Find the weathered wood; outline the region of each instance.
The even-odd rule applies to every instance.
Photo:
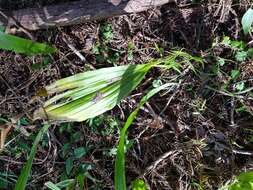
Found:
[[[39,8],[33,8],[23,9],[7,13],[0,12],[0,24],[7,26],[11,28],[18,23],[20,25],[24,28],[30,30],[46,29],[50,27],[59,26],[63,26],[84,23],[84,22],[96,20],[124,14],[140,12],[144,11],[152,7],[156,6],[160,6],[170,2],[174,2],[174,0],[82,0],[73,2]]]

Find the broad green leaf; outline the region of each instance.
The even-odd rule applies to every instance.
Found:
[[[93,118],[113,108],[132,91],[133,91],[142,80],[147,72],[153,67],[157,66],[158,67],[168,69],[173,69],[180,72],[181,64],[184,63],[188,64],[194,72],[194,68],[191,64],[191,61],[203,64],[203,60],[198,57],[194,57],[182,51],[172,51],[168,57],[153,60],[146,64],[119,66],[99,69],[94,71],[89,71],[59,80],[39,91],[37,94],[41,96],[47,96],[53,94],[57,94],[43,104],[43,107],[35,111],[34,115],[34,119],[44,119],[68,121],[83,121],[87,119]],[[176,62],[180,56],[180,63]]]
[[[238,51],[237,53],[236,51],[235,57],[236,61],[241,62],[246,60],[248,55],[246,51]]]
[[[48,54],[53,53],[57,50],[56,49],[48,45],[41,43],[39,43],[29,40],[15,36],[7,34],[4,33],[0,31],[0,49],[6,50],[13,51],[17,53],[21,53],[29,55],[42,54]]]
[[[115,167],[115,172],[114,176],[115,182],[115,189],[118,190],[126,190],[126,186],[125,167],[125,150],[124,152],[125,141],[127,129],[128,129],[134,120],[138,113],[140,109],[152,96],[156,94],[160,91],[172,86],[177,85],[177,83],[167,83],[165,84],[153,89],[146,94],[141,100],[136,109],[131,113],[126,122],[120,133],[120,140],[118,145],[116,158]]]
[[[241,23],[242,21],[242,25],[244,33],[244,34],[248,34],[251,30],[251,29],[253,22],[253,9],[250,8],[250,10],[249,8],[243,16],[242,19]]]
[[[240,75],[240,71],[238,70],[232,70],[231,72],[231,76],[233,80],[237,79]]]
[[[32,163],[35,156],[38,145],[41,140],[43,136],[46,132],[50,126],[51,125],[44,125],[39,132],[34,141],[29,157],[25,165],[22,170],[17,182],[15,186],[14,190],[24,190],[26,186],[27,180],[28,182],[28,177],[29,177],[32,166]]]
[[[111,109],[115,106],[133,90],[134,90],[144,77],[148,70],[152,67],[154,63],[148,63],[150,64],[120,66],[100,69],[79,74],[57,81],[51,85],[46,87],[46,93],[49,94],[58,93],[58,94],[44,103],[44,109],[36,110],[34,117],[45,118],[56,120],[81,121],[97,116]]]
[[[74,152],[75,158],[79,159],[84,156],[87,152],[87,148],[81,147],[77,148],[74,150]]]

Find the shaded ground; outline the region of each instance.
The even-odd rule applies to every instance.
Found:
[[[129,147],[126,166],[128,183],[138,177],[142,177],[152,189],[216,189],[240,172],[247,169],[252,170],[252,157],[245,153],[252,153],[252,96],[248,93],[242,94],[240,98],[232,97],[223,94],[220,88],[226,84],[233,90],[233,84],[245,80],[247,88],[252,87],[252,60],[248,59],[239,64],[234,59],[232,50],[222,45],[218,45],[212,48],[212,42],[221,41],[223,35],[238,39],[242,36],[240,28],[237,24],[241,15],[245,10],[245,3],[233,7],[232,12],[218,11],[220,6],[224,6],[221,1],[212,4],[192,5],[187,4],[171,5],[139,14],[113,18],[105,21],[89,23],[82,25],[36,32],[32,34],[38,41],[54,44],[60,50],[56,55],[47,57],[28,57],[6,52],[0,52],[0,115],[3,119],[18,121],[7,141],[7,146],[0,156],[0,176],[8,181],[6,189],[11,189],[26,159],[36,132],[43,121],[32,122],[30,119],[34,110],[43,103],[43,99],[37,99],[33,98],[38,89],[58,79],[93,68],[109,67],[115,65],[144,63],[151,59],[166,55],[173,49],[184,49],[191,54],[204,57],[206,61],[204,67],[195,65],[196,73],[185,69],[183,73],[179,74],[173,71],[154,70],[148,74],[144,83],[116,108],[97,118],[81,123],[53,124],[47,136],[45,136],[36,156],[28,189],[42,189],[43,184],[47,181],[59,182],[64,179],[73,178],[81,171],[89,173],[86,182],[86,189],[113,189],[113,170],[115,154],[115,145],[119,137],[119,129],[149,86],[174,80],[180,83],[178,87],[165,94],[161,94],[153,98],[140,113],[134,124],[129,131]],[[72,45],[86,57],[84,63],[67,45]],[[80,159],[75,157],[75,149],[84,147],[86,152]],[[70,172],[66,171],[66,163],[67,159],[73,159],[74,165]],[[230,75],[231,71],[236,69],[240,70],[240,76],[233,81]],[[227,59],[226,64],[221,67],[216,66],[220,57]]]

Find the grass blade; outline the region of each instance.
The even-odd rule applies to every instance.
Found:
[[[48,182],[47,183],[46,181],[45,186],[51,190],[61,190],[59,187],[50,181]]]
[[[29,55],[44,54],[48,54],[53,53],[57,50],[56,49],[48,45],[42,43],[38,43],[33,41],[22,38],[16,36],[10,35],[0,31],[0,49],[6,50],[13,51],[17,53],[21,53]]]
[[[22,169],[21,173],[15,186],[14,190],[25,190],[26,184],[28,180],[32,166],[32,163],[35,156],[38,145],[43,136],[50,126],[51,125],[44,125],[39,132],[36,137],[33,144],[29,157],[25,165]]]
[[[150,98],[162,90],[163,90],[171,86],[173,86],[177,84],[178,83],[167,83],[159,87],[155,88],[150,91],[142,98],[137,107],[130,115],[127,120],[125,124],[120,133],[120,139],[119,144],[117,150],[116,160],[115,165],[115,174],[114,178],[115,182],[115,189],[118,190],[126,190],[126,186],[125,167],[125,155],[124,151],[125,139],[127,130],[134,120],[140,109]]]

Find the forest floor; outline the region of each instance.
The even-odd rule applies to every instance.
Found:
[[[3,125],[7,119],[13,127],[6,141],[5,147],[0,154],[0,189],[12,189],[29,154],[34,138],[44,121],[32,121],[32,114],[46,99],[34,99],[37,90],[59,79],[92,69],[129,64],[140,64],[167,55],[172,50],[183,50],[190,54],[204,58],[204,65],[193,65],[196,72],[186,69],[181,73],[156,68],[147,75],[144,82],[129,96],[112,110],[85,122],[51,123],[51,127],[38,149],[27,189],[46,189],[44,182],[51,181],[55,183],[76,177],[81,170],[86,174],[85,189],[113,189],[114,164],[116,148],[120,129],[143,95],[149,87],[165,83],[174,79],[179,85],[170,92],[154,96],[144,107],[129,130],[126,163],[127,184],[139,177],[145,180],[150,189],[211,190],[217,189],[242,171],[253,170],[253,95],[251,91],[253,83],[253,62],[251,58],[243,55],[253,45],[251,36],[244,36],[240,24],[242,15],[250,6],[250,2],[246,0],[236,1],[216,0],[208,2],[191,3],[179,2],[140,13],[115,17],[101,21],[66,27],[30,32],[36,41],[52,44],[59,50],[56,54],[48,56],[26,56],[0,50],[0,121]],[[68,46],[73,45],[85,58],[85,62]],[[228,92],[234,92],[237,96],[231,96]],[[20,8],[31,5],[23,4]],[[5,4],[5,10],[10,5]]]

